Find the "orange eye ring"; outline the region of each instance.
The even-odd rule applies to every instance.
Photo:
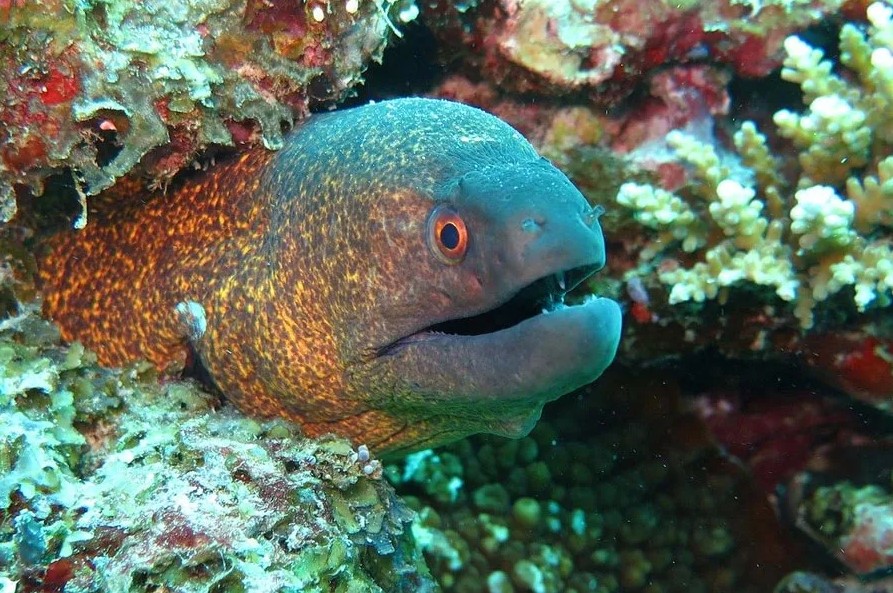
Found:
[[[435,207],[429,215],[426,228],[427,240],[430,251],[443,262],[452,265],[460,263],[465,257],[468,247],[468,231],[464,221],[453,209],[448,206],[442,204]]]

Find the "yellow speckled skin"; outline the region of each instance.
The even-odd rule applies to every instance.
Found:
[[[486,396],[492,379],[478,379],[474,361],[457,348],[438,356],[393,344],[437,322],[476,314],[500,304],[526,283],[562,268],[603,261],[600,231],[583,255],[548,256],[542,265],[519,260],[502,248],[513,241],[497,227],[513,208],[490,212],[499,202],[478,208],[479,197],[466,197],[461,187],[467,171],[483,171],[486,188],[490,173],[521,164],[568,194],[576,191],[509,126],[478,110],[444,101],[406,99],[312,117],[288,138],[285,148],[274,153],[258,149],[216,167],[168,194],[93,217],[85,229],[56,238],[41,265],[46,315],[60,324],[65,340],[82,340],[109,366],[145,357],[163,370],[181,367],[191,347],[226,397],[249,415],[290,417],[312,436],[334,431],[385,453],[420,448],[481,431],[518,435],[530,429],[543,403],[595,377],[566,374],[529,394],[520,389],[506,397]],[[435,202],[452,202],[468,223],[473,242],[462,265],[444,265],[426,247],[426,219]],[[208,331],[190,343],[188,329],[175,309],[180,302],[196,302],[204,308]],[[588,209],[577,193],[565,200],[567,208]],[[605,366],[616,348],[616,336],[607,336],[609,354]],[[620,332],[609,312],[606,333]],[[575,222],[574,232],[593,233]]]

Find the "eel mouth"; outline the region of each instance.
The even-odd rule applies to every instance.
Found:
[[[489,416],[480,430],[507,435],[520,435],[530,428],[542,404],[596,379],[613,360],[621,334],[621,310],[614,300],[590,295],[571,305],[563,304],[564,296],[601,266],[585,265],[545,276],[518,290],[514,295],[485,312],[469,317],[439,322],[401,339],[379,351],[378,363],[388,367],[390,377],[421,401],[425,410],[436,404],[443,410],[466,410],[472,403],[481,414],[487,405],[497,405],[496,416]],[[522,415],[525,422],[514,422],[510,408]]]
[[[524,287],[503,303],[478,315],[445,321],[422,329],[415,335],[431,333],[446,334],[461,336],[477,336],[497,332],[517,325],[540,314],[549,312],[564,306],[565,295],[571,291],[598,270],[599,266],[589,265],[574,268],[545,276]]]
[[[407,345],[436,336],[472,337],[493,334],[516,326],[535,317],[565,307],[564,300],[566,295],[601,268],[599,265],[585,265],[547,275],[522,288],[507,300],[484,312],[473,316],[448,320],[425,327],[409,335],[399,339],[377,350],[376,357],[385,357],[394,353]]]

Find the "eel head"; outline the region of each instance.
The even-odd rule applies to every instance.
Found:
[[[543,404],[595,380],[613,360],[621,331],[621,312],[615,301],[590,295],[577,304],[565,305],[564,296],[605,264],[605,248],[598,219],[601,209],[592,207],[564,175],[543,159],[518,165],[472,171],[443,186],[433,199],[415,209],[415,221],[402,224],[407,240],[416,246],[381,275],[390,278],[389,301],[376,308],[376,317],[364,326],[377,328],[364,334],[371,339],[366,360],[353,371],[367,395],[386,384],[380,405],[425,427],[415,438],[400,435],[401,447],[417,449],[482,431],[512,437],[525,436],[539,418]]]

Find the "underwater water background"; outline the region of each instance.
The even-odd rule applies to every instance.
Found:
[[[0,593],[35,591],[238,591],[673,592],[880,592],[893,590],[893,318],[889,316],[893,279],[893,2],[829,1],[439,0],[254,1],[0,0],[0,314]],[[614,299],[624,314],[616,358],[600,378],[569,393],[552,393],[531,433],[517,439],[479,433],[408,453],[375,446],[379,433],[435,433],[419,404],[393,409],[370,395],[349,434],[269,417],[263,402],[235,401],[199,354],[161,366],[150,349],[111,365],[102,356],[138,326],[166,333],[174,317],[151,317],[153,285],[113,267],[119,244],[72,283],[97,296],[102,278],[112,278],[127,310],[124,324],[97,322],[95,347],[46,319],[51,281],[70,268],[36,269],[55,237],[119,220],[121,227],[152,203],[195,205],[194,238],[229,216],[263,227],[258,209],[229,209],[220,188],[248,187],[264,166],[239,170],[240,157],[288,149],[305,118],[402,97],[434,97],[478,107],[510,125],[577,187],[598,217],[606,248],[605,266],[564,295],[565,269],[518,310],[433,327],[446,333],[483,334],[562,307],[585,306],[591,295]],[[385,238],[374,232],[352,236],[353,284],[340,281],[339,255],[321,249],[321,266],[305,280],[314,299],[362,311],[364,322],[395,288],[374,281],[386,268]],[[398,150],[357,133],[356,146],[369,145],[368,160],[328,156],[336,141],[303,154],[312,172],[355,171]],[[327,354],[337,332],[327,319],[317,346],[305,353],[277,334],[238,333],[234,344],[312,361]],[[506,405],[504,426],[482,405],[452,410],[464,433],[505,432],[519,409]],[[213,306],[188,300],[171,304],[196,344],[216,330]],[[192,248],[174,232],[151,231],[132,255],[139,271],[156,245],[172,263]],[[232,307],[242,321],[277,311],[260,288]],[[101,319],[115,308],[87,296],[62,306]],[[349,229],[335,217],[286,221],[280,228]],[[263,362],[223,357],[250,381],[267,372]],[[418,161],[392,175],[424,183],[429,171]],[[360,187],[374,193],[394,170],[382,167]],[[506,347],[468,366],[498,365],[514,354]],[[222,257],[239,272],[255,261],[234,252]],[[198,283],[216,287],[216,255]],[[400,277],[418,278],[428,268],[397,265]],[[302,326],[293,317],[270,314],[276,327]],[[321,394],[338,381],[332,372],[314,383]],[[374,214],[394,221],[404,213],[394,205]],[[351,300],[332,295],[359,285],[366,291]],[[199,186],[229,165],[234,175]]]

